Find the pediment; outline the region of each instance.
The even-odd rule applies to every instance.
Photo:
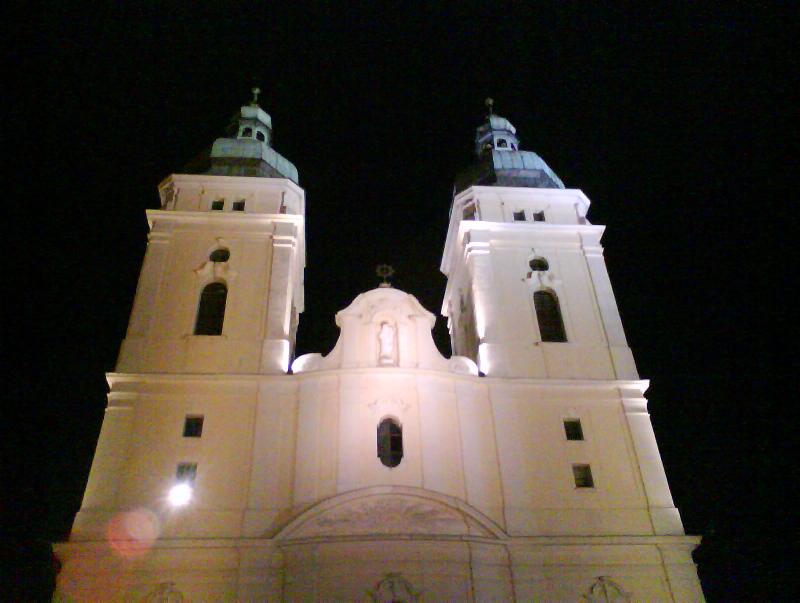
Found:
[[[287,526],[276,538],[283,539],[300,539],[351,536],[411,535],[497,537],[496,528],[485,524],[486,519],[464,509],[428,495],[397,491],[389,487],[387,492],[377,492],[353,497],[349,496],[337,497],[313,507]]]

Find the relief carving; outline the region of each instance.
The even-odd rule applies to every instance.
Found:
[[[584,595],[582,595],[580,600],[589,603],[629,603],[631,600],[631,594],[624,591],[621,586],[606,576],[599,576]]]
[[[368,408],[379,414],[393,413],[398,413],[401,411],[407,412],[410,406],[409,403],[397,398],[379,398],[368,404]]]
[[[414,603],[419,601],[420,592],[414,590],[411,584],[400,573],[388,573],[381,581],[376,584],[374,590],[368,590],[367,593],[373,602],[378,603]]]
[[[464,534],[489,535],[485,529],[476,522],[454,509],[416,497],[404,496],[380,496],[357,500],[334,508],[308,521],[292,536],[297,537],[374,534],[396,534],[459,535]]]

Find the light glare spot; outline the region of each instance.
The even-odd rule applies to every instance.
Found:
[[[168,495],[169,502],[174,506],[184,506],[190,502],[192,495],[192,489],[187,483],[181,483],[172,487]]]

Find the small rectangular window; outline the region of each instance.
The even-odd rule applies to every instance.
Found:
[[[573,474],[576,488],[593,488],[594,486],[590,465],[578,464],[576,465],[572,465]]]
[[[541,221],[545,221],[545,218],[544,211],[540,211],[538,212],[534,212],[533,215],[533,220],[536,222]]]
[[[215,211],[220,211],[224,209],[224,200],[215,200],[217,201],[213,201],[211,205],[211,209]]]
[[[202,433],[204,417],[201,415],[187,415],[185,419],[183,433],[183,437],[190,437],[197,438],[201,437]]]
[[[520,210],[522,211],[517,211],[513,212],[513,215],[514,221],[525,221],[526,219],[524,210]]]
[[[464,207],[463,212],[463,220],[475,220],[476,208],[476,204],[472,203]]]
[[[232,207],[233,211],[244,211],[245,209],[245,200],[241,200],[237,201],[233,201]]]
[[[579,419],[564,419],[564,428],[567,440],[579,441],[584,439],[581,423]]]
[[[195,480],[197,471],[197,463],[185,463],[178,463],[176,474],[177,481],[193,484]]]

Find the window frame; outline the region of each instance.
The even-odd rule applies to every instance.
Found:
[[[198,336],[220,336],[223,334],[228,295],[229,291],[227,285],[224,281],[216,280],[206,284],[202,289],[198,300],[194,326],[193,335]],[[221,301],[210,298],[214,293],[215,285],[221,286],[224,290],[224,295],[220,295]],[[216,311],[214,315],[211,315],[212,311]]]
[[[591,465],[587,463],[574,463],[572,466],[573,478],[576,489],[590,489],[595,488],[595,481],[591,469]]]
[[[376,456],[385,467],[392,469],[400,465],[404,456],[403,431],[402,425],[398,420],[388,415],[380,420],[376,429],[377,446],[376,444],[377,453]]]
[[[529,260],[528,265],[532,272],[545,272],[550,269],[548,260],[541,256],[534,256]]]
[[[567,333],[559,300],[557,295],[551,289],[539,289],[533,293],[533,301],[540,338],[543,343],[564,343],[568,342]],[[537,304],[537,300],[543,300],[548,299],[547,303],[543,301]]]
[[[230,258],[230,250],[226,247],[219,247],[211,251],[208,258],[210,262],[215,263],[226,263]],[[224,255],[224,259],[220,259],[223,257]]]
[[[178,463],[175,474],[175,478],[177,482],[182,483],[192,486],[195,484],[197,476],[198,462],[183,461]]]
[[[563,418],[564,433],[567,441],[585,441],[585,437],[580,418],[573,417]],[[572,428],[568,427],[569,424]],[[577,431],[575,428],[577,425]]]
[[[184,424],[182,438],[201,438],[202,436],[204,424],[204,415],[200,414],[187,414],[184,419]],[[199,429],[190,428],[190,425],[197,425],[199,419]]]

